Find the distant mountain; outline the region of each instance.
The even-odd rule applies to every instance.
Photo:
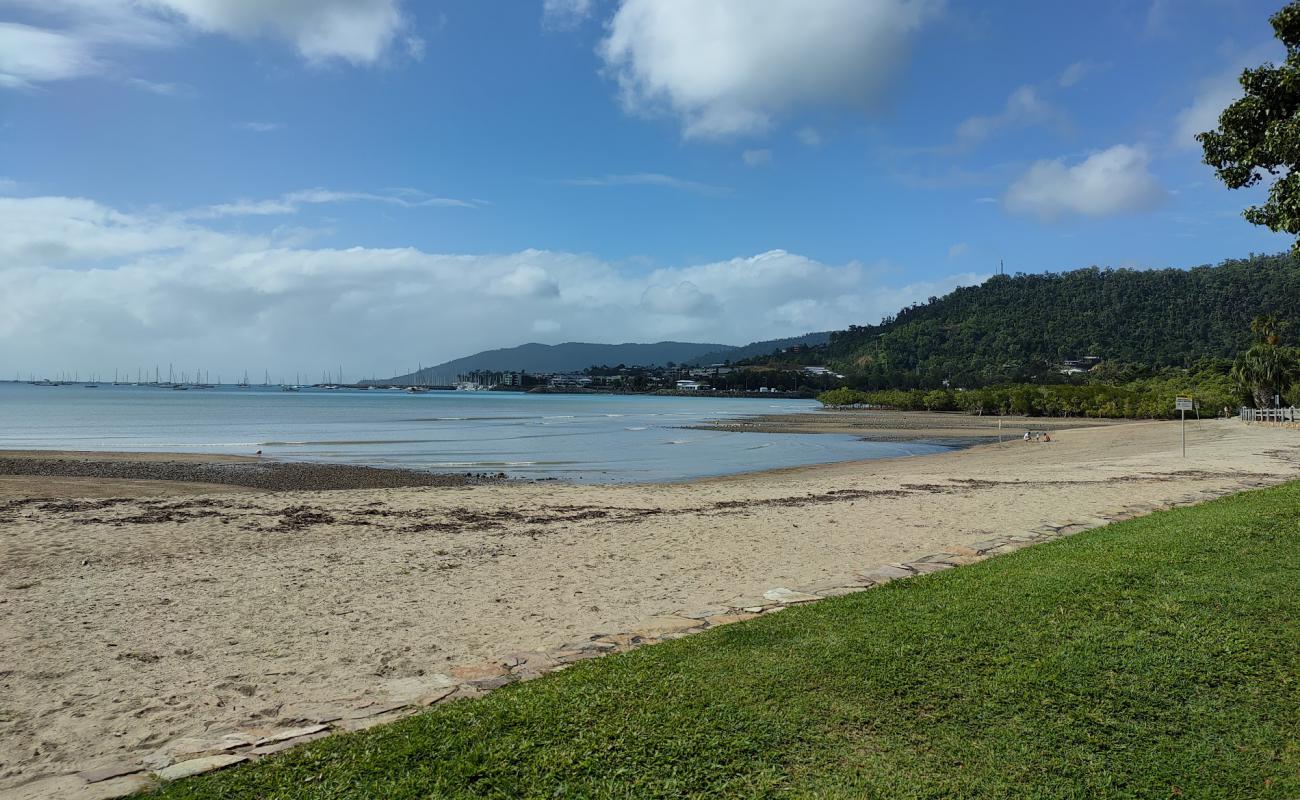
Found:
[[[367,382],[379,385],[450,384],[459,375],[477,370],[494,372],[521,371],[532,373],[578,372],[594,365],[662,366],[668,363],[693,365],[718,363],[767,354],[798,344],[825,344],[830,334],[823,332],[796,337],[758,342],[739,347],[725,344],[676,342],[605,344],[572,342],[553,345],[530,343],[519,346],[485,351],[391,378]]]
[[[728,347],[699,357],[688,363],[695,364],[710,364],[754,358],[770,355],[774,352],[798,345],[817,346],[826,344],[830,340],[831,332],[816,332],[793,337],[755,342],[739,347]]]
[[[664,341],[652,344],[604,344],[572,342],[553,345],[530,343],[514,347],[486,351],[433,366],[411,373],[373,382],[377,384],[445,384],[454,381],[456,376],[477,370],[492,371],[523,371],[534,373],[577,372],[594,365],[658,366],[668,363],[690,363],[704,355],[739,349],[729,345]]]

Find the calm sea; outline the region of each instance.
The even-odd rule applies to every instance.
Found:
[[[927,454],[947,449],[936,445],[864,442],[852,436],[733,433],[683,429],[688,425],[714,419],[811,410],[818,404],[804,400],[588,395],[543,395],[479,392],[436,392],[409,394],[394,391],[241,389],[234,387],[186,391],[102,384],[97,388],[0,383],[0,448],[252,454],[258,450],[275,459],[402,467],[438,471],[501,471],[513,476],[599,482],[668,481],[836,461]]]

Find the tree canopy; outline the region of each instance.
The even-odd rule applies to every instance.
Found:
[[[862,389],[971,388],[1019,383],[1058,383],[1069,379],[1061,373],[1067,361],[1078,361],[1075,381],[1105,376],[1108,382],[1121,383],[1154,375],[1166,367],[1196,371],[1206,359],[1229,361],[1254,343],[1249,324],[1259,314],[1272,314],[1281,321],[1300,325],[1300,254],[1252,257],[1194,269],[1118,270],[1092,268],[1064,273],[1000,276],[903,310],[876,326],[859,326],[833,333],[828,344],[780,356],[784,362],[827,365],[847,376],[848,386]]]
[[[1243,215],[1252,223],[1297,236],[1294,248],[1300,253],[1300,0],[1293,0],[1270,18],[1276,37],[1286,46],[1287,56],[1281,65],[1266,64],[1243,71],[1240,81],[1246,95],[1230,105],[1220,114],[1219,129],[1197,135],[1203,147],[1205,162],[1216,169],[1218,177],[1231,189],[1251,187],[1268,177],[1273,181],[1266,203],[1248,208]]]

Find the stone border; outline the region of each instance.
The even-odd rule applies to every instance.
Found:
[[[1283,476],[1275,480],[1247,479],[1230,490],[1203,490],[1169,502],[1136,504],[1094,517],[1048,522],[1026,533],[1004,535],[969,545],[960,545],[907,562],[881,564],[845,580],[795,588],[779,587],[767,590],[761,598],[739,598],[720,608],[653,616],[628,633],[600,633],[550,650],[517,652],[484,663],[455,667],[448,672],[387,682],[388,702],[371,700],[351,706],[315,706],[285,711],[297,726],[276,728],[250,727],[209,738],[184,737],[171,742],[137,762],[111,762],[77,773],[42,777],[13,788],[13,797],[58,797],[73,800],[112,800],[168,781],[198,775],[266,757],[334,733],[360,731],[407,717],[436,704],[480,696],[508,684],[528,681],[590,659],[696,633],[822,599],[864,591],[897,580],[942,571],[1153,512],[1191,506],[1242,491],[1275,485],[1291,479]]]

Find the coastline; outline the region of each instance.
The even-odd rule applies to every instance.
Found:
[[[714,421],[689,427],[693,429],[738,432],[856,435],[871,441],[931,443],[953,446],[969,446],[973,443],[1002,438],[1007,441],[1018,438],[1027,430],[1050,432],[1132,424],[1138,421],[1066,417],[1058,418],[1013,416],[976,416],[960,412],[911,412],[871,409],[824,409],[784,414],[768,414]]]
[[[435,472],[391,466],[360,466],[305,460],[285,461],[274,458],[224,453],[0,450],[0,499],[46,497],[138,497],[270,491],[331,491],[430,486],[453,487],[505,480],[498,474]],[[997,418],[959,414],[857,410],[832,411],[820,410],[717,420],[683,428],[691,430],[793,434],[842,434],[882,443],[929,444],[964,450],[998,438]],[[1001,433],[1009,442],[1025,429],[1054,431],[1135,423],[1128,421],[1006,417]],[[661,483],[685,485],[776,473],[790,474],[819,469],[830,465],[892,461],[909,455],[754,470]]]
[[[223,454],[106,452],[102,451],[21,451],[0,451],[0,498],[81,497],[137,497],[229,493],[356,490],[419,487],[460,487],[504,480],[502,476],[464,473],[437,473],[406,469],[277,460]]]
[[[823,596],[847,590],[861,576],[938,553],[980,552],[985,543],[1066,522],[1074,526],[1300,477],[1300,433],[1208,420],[1189,427],[1188,457],[1179,457],[1177,423],[1154,422],[1061,431],[1051,444],[1015,441],[932,455],[793,468],[675,484],[609,485],[515,482],[457,487],[202,494],[186,497],[0,501],[6,552],[0,574],[8,626],[0,630],[0,658],[8,702],[0,720],[0,792],[38,778],[155,756],[176,740],[265,733],[337,719],[386,719],[385,712],[464,684],[487,688],[509,681],[499,663],[532,663],[564,649],[593,654],[623,645],[594,643],[679,635],[705,619],[766,605],[777,588]]]

